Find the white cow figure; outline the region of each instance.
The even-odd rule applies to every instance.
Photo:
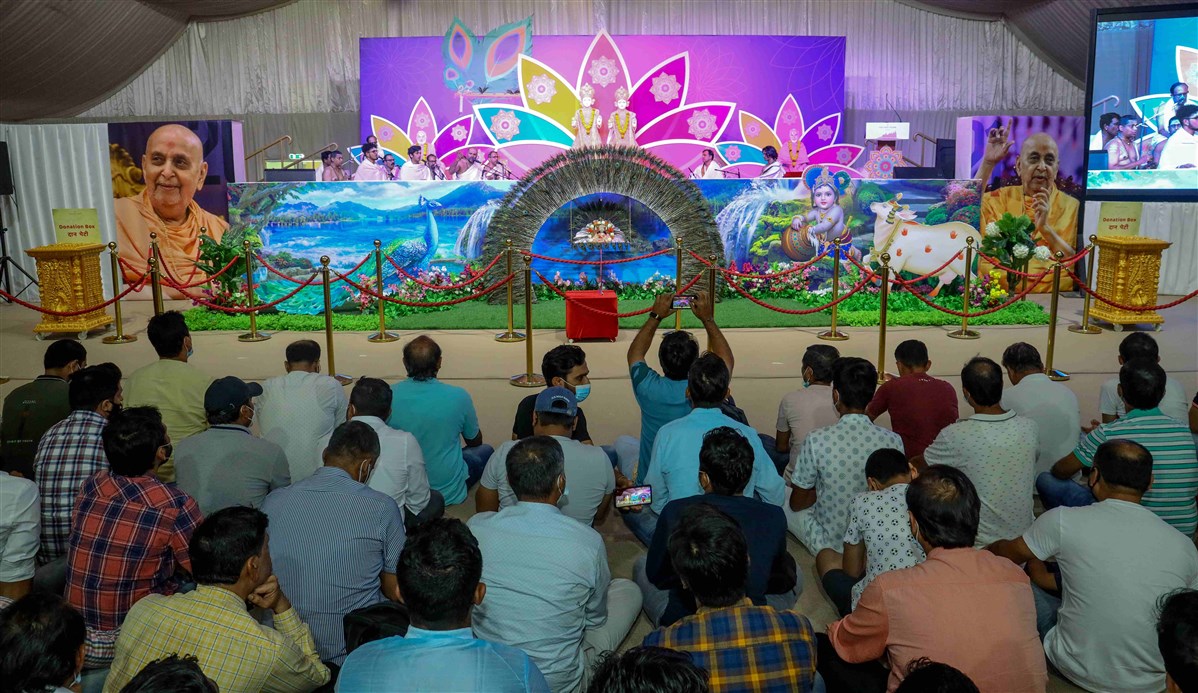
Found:
[[[968,238],[973,237],[976,247],[980,247],[981,233],[964,222],[950,222],[929,226],[915,221],[917,215],[906,206],[898,204],[903,194],[899,193],[893,200],[871,203],[870,208],[876,215],[872,258],[877,258],[883,253],[890,253],[890,268],[896,274],[901,271],[922,275],[931,272],[945,263],[955,253],[955,259],[936,274],[938,282],[929,295],[935,296],[943,288],[967,271],[963,250]]]

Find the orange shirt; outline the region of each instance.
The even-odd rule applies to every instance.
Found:
[[[1035,214],[1032,205],[1032,198],[1024,195],[1022,185],[1012,185],[989,191],[982,195],[980,224],[983,230],[988,223],[997,221],[1005,212],[1016,216],[1025,215],[1034,222]],[[1047,222],[1065,242],[1076,248],[1077,244],[1079,201],[1054,187],[1049,196],[1049,208]],[[1032,258],[1026,271],[1036,275],[1050,269],[1053,263]],[[1051,274],[1037,283],[1034,293],[1051,293]],[[1054,249],[1044,236],[1041,227],[1031,232],[1036,244]],[[1072,280],[1062,272],[1061,289],[1066,290],[1072,289]],[[979,260],[978,277],[991,269],[990,263]]]
[[[846,661],[860,663],[887,656],[891,668],[888,690],[895,691],[909,662],[922,656],[954,666],[969,676],[983,693],[1041,692],[1046,690],[1047,674],[1044,652],[1037,634],[1035,609],[1029,579],[1016,565],[987,551],[970,548],[931,549],[924,564],[881,574],[866,588],[852,614],[828,626],[827,633],[838,654]]]
[[[204,210],[193,200],[189,203],[187,215],[182,223],[175,225],[168,224],[158,216],[150,203],[148,188],[137,196],[114,200],[114,213],[117,224],[117,240],[120,256],[130,266],[123,269],[125,282],[133,282],[147,270],[150,253],[150,233],[155,231],[163,259],[172,275],[184,284],[192,284],[204,275],[195,268],[195,261],[199,255],[201,227],[214,240],[219,241],[229,225],[225,220]],[[164,286],[164,294],[169,298],[184,298],[182,295]],[[140,296],[148,298],[149,292],[145,290]],[[198,294],[200,288],[189,290]]]

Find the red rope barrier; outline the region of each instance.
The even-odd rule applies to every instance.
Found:
[[[963,259],[964,251],[960,251],[939,267],[926,274],[919,276],[907,281],[912,283],[915,282],[922,281],[938,274],[953,262],[959,259]],[[968,271],[969,267],[965,270]]]
[[[1085,292],[1095,299],[1112,307],[1122,310],[1133,312],[1145,312],[1163,310],[1176,306],[1198,296],[1198,290],[1190,293],[1175,301],[1164,304],[1152,306],[1133,306],[1117,303],[1100,295],[1094,291],[1080,278],[1074,274],[1072,270],[1065,270]]]
[[[1039,275],[1033,275],[1031,285],[1023,291],[1013,296],[1009,301],[994,307],[977,312],[971,313],[955,310],[941,306],[930,301],[917,291],[913,290],[909,284],[913,283],[896,278],[891,279],[900,285],[926,305],[939,311],[959,317],[975,318],[997,312],[1025,298],[1038,286],[1040,282],[1050,272],[1046,272]]]
[[[435,291],[443,291],[454,290],[464,288],[481,280],[498,262],[502,258],[504,253],[500,253],[484,268],[475,274],[471,279],[455,284],[434,284],[423,281],[407,272],[395,262],[391,256],[387,255],[387,259],[399,274],[403,276],[424,288]]]
[[[786,309],[771,305],[755,297],[736,283],[728,280],[728,284],[744,297],[761,306],[779,313],[794,315],[804,315],[817,313],[837,305],[864,288],[866,284],[871,283],[878,276],[872,273],[867,277],[863,277],[861,281],[846,293],[840,295],[837,299],[822,306],[809,309]]]
[[[90,313],[104,309],[134,291],[141,290],[149,273],[145,273],[134,283],[129,284],[127,288],[112,298],[100,304],[76,311],[57,311],[45,308],[22,300],[0,289],[0,296],[8,301],[36,311],[43,314],[59,317],[73,317]]]
[[[262,266],[266,268],[268,272],[275,275],[288,282],[299,284],[304,283],[285,274],[280,270],[270,265],[260,254],[255,254],[255,258]],[[361,268],[374,254],[369,252],[364,259],[353,268],[347,271],[347,274],[352,274]],[[313,271],[319,272],[318,269]],[[329,282],[331,284],[336,282]]]
[[[301,284],[292,291],[280,298],[272,302],[262,304],[258,304],[253,307],[237,307],[221,306],[213,303],[202,297],[191,294],[182,289],[178,289],[185,297],[202,306],[221,312],[237,314],[247,314],[274,307],[298,294],[302,289],[308,286],[318,286],[323,284],[313,281],[319,272],[313,272],[308,281]]]
[[[716,267],[720,272],[727,275],[736,277],[763,280],[779,278],[808,268],[827,256],[831,251],[831,246],[828,246],[817,256],[808,262],[793,266],[785,270],[772,274],[743,273],[732,269],[722,268]],[[703,258],[692,251],[687,251],[695,259],[706,266],[711,267],[714,265],[708,260]]]
[[[166,286],[177,289],[184,289],[193,288],[209,283],[228,272],[232,267],[242,257],[234,257],[229,263],[216,273],[206,278],[192,284],[180,284],[167,267],[163,282]],[[160,263],[160,266],[166,267],[166,263]]]
[[[471,295],[447,301],[433,302],[410,302],[404,301],[376,293],[356,283],[347,276],[333,271],[337,278],[345,282],[367,296],[390,303],[414,307],[437,307],[454,305],[486,296],[501,288],[514,279],[515,273],[508,274],[505,278],[486,288],[478,290]]]
[[[674,252],[673,249],[666,248],[654,252],[639,256],[628,258],[620,258],[603,262],[603,265],[620,264],[642,260]],[[596,261],[586,261],[566,259],[540,255],[529,252],[522,253],[537,259],[548,261],[579,265],[594,265],[601,264]]]
[[[1003,271],[1023,277],[1032,277],[1032,274],[1004,266],[997,260],[977,250],[978,256],[985,260],[999,270]],[[1059,260],[1063,267],[1071,267],[1092,251],[1090,247],[1073,256]]]
[[[648,313],[652,310],[652,306],[639,310],[625,313],[621,313],[602,310],[580,302],[576,302],[575,305],[591,312],[607,316],[613,316],[619,319],[634,317]],[[567,294],[563,292],[547,279],[538,271],[534,270],[534,272],[541,281],[551,290],[567,301],[570,300]],[[694,287],[704,274],[700,273],[694,277],[691,281],[680,289],[677,293],[684,293]]]

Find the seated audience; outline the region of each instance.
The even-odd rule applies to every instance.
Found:
[[[661,427],[655,441],[652,456],[653,462],[645,479],[645,484],[652,486],[652,505],[637,512],[624,513],[623,518],[638,539],[647,545],[651,542],[659,516],[670,501],[704,494],[699,482],[700,453],[704,434],[716,428],[729,427],[743,435],[749,441],[754,453],[752,473],[745,492],[768,503],[780,506],[785,500],[785,487],[765,449],[756,430],[727,416],[720,408],[729,394],[730,372],[726,362],[716,354],[708,353],[695,360],[688,373],[687,395],[694,407],[690,413]]]
[[[189,655],[180,657],[176,653],[148,664],[120,690],[120,693],[220,693],[216,683],[207,677],[201,669],[197,659]]]
[[[889,412],[892,430],[901,436],[903,443],[902,451],[911,459],[921,455],[943,428],[955,422],[958,417],[958,403],[956,393],[950,383],[927,374],[931,366],[926,345],[922,341],[912,339],[901,342],[894,351],[898,373],[897,378],[886,373],[886,381],[877,388],[866,410],[871,421],[876,419],[883,413]]]
[[[912,531],[928,558],[918,566],[882,573],[866,588],[852,614],[828,626],[827,636],[820,636],[819,667],[830,693],[896,690],[910,661],[924,657],[955,667],[971,678],[982,691],[1044,691],[1048,680],[1044,656],[1036,631],[1036,614],[1028,578],[1018,567],[974,546],[981,504],[970,480],[958,469],[935,464],[919,474],[907,488],[907,501]],[[889,662],[889,672],[877,660],[883,656]]]
[[[734,519],[715,507],[701,503],[686,509],[668,542],[670,560],[674,570],[700,606],[698,613],[646,635],[643,644],[689,652],[697,665],[709,671],[711,691],[764,691],[769,690],[812,691],[815,681],[815,633],[808,619],[796,612],[755,605],[746,597],[746,577],[752,567],[745,534]]]
[[[577,402],[573,392],[563,387],[550,386],[536,396],[533,417],[533,435],[551,437],[561,446],[564,457],[564,469],[568,482],[567,492],[559,501],[559,509],[566,515],[588,526],[602,524],[609,512],[615,487],[615,476],[607,456],[601,449],[575,441],[569,437],[578,419]],[[518,441],[506,441],[500,445],[488,462],[476,492],[476,512],[497,511],[515,504],[518,500],[507,477],[506,457]]]
[[[270,519],[273,569],[280,583],[287,585],[290,599],[300,619],[309,626],[322,660],[340,665],[346,655],[343,617],[350,612],[397,596],[394,569],[405,541],[404,522],[394,499],[365,485],[380,453],[379,437],[368,424],[351,420],[336,428],[323,454],[323,466],[305,480],[270,493],[261,509]]]
[[[958,468],[970,478],[981,502],[980,519],[976,542],[979,547],[984,547],[997,540],[1021,534],[1033,521],[1034,472],[1038,447],[1037,422],[1001,408],[1003,373],[998,364],[984,357],[974,357],[964,367],[961,373],[963,394],[974,415],[944,428],[922,456],[926,464],[941,464]]]
[[[907,515],[906,492],[910,482],[917,474],[900,450],[884,447],[871,453],[864,467],[869,492],[856,495],[851,502],[848,525],[844,537],[843,554],[832,549],[823,549],[816,557],[816,569],[825,592],[841,616],[847,616],[856,606],[864,589],[879,575],[885,572],[911,567],[925,560],[924,550],[911,533]]]
[[[288,461],[282,449],[272,442],[256,437],[250,429],[256,410],[253,399],[262,394],[262,387],[256,383],[246,383],[232,375],[212,381],[205,394],[204,405],[209,428],[178,443],[175,448],[177,486],[195,499],[204,513],[208,514],[232,506],[260,507],[266,496],[272,491],[290,484]]]
[[[328,438],[336,426],[346,420],[347,400],[342,384],[330,376],[321,374],[321,347],[316,341],[306,339],[293,342],[286,347],[285,375],[270,378],[262,384],[263,392],[258,400],[257,415],[259,429],[263,438],[280,446],[288,459],[291,482],[295,483],[307,478],[322,465],[314,452],[319,452],[319,441]]]
[[[541,365],[542,373],[547,387],[562,387],[569,390],[575,394],[576,400],[580,403],[586,399],[590,391],[589,369],[586,363],[585,353],[579,346],[569,344],[556,346],[543,356]],[[535,393],[525,397],[519,402],[513,423],[512,440],[519,440],[534,435],[532,422],[536,398]],[[585,444],[593,444],[588,430],[586,416],[579,406],[576,426],[569,437]]]
[[[132,606],[116,643],[115,657],[104,690],[116,692],[147,665],[175,652],[195,656],[205,675],[226,691],[311,691],[329,681],[330,672],[321,662],[310,631],[290,603],[272,570],[267,515],[251,507],[228,507],[208,516],[193,534],[189,545],[196,590],[171,596],[149,595]],[[247,605],[272,612],[274,628],[259,624],[247,610]]]
[[[392,390],[382,379],[362,377],[355,385],[351,393],[348,415],[349,420],[359,421],[371,427],[379,437],[380,454],[367,483],[370,488],[390,496],[404,512],[405,528],[410,528],[444,514],[444,500],[440,493],[431,490],[421,449],[415,437],[410,433],[388,426],[386,422],[391,414]],[[328,437],[319,443],[322,450],[327,447]]]
[[[1080,426],[1080,411],[1077,398],[1072,389],[1063,383],[1051,380],[1045,373],[1040,355],[1035,346],[1022,342],[1010,345],[1003,353],[1002,364],[1012,387],[1004,388],[1000,405],[1004,409],[1036,422],[1038,426],[1038,444],[1035,468],[1035,475],[1049,471],[1055,462],[1069,454],[1077,443]]]
[[[445,505],[455,505],[465,501],[468,488],[479,479],[493,448],[483,443],[473,400],[465,389],[438,381],[437,375],[442,365],[441,348],[428,336],[419,336],[406,344],[403,351],[403,361],[408,377],[392,386],[391,414],[387,420],[389,426],[413,434],[421,449],[431,489],[442,495]]]
[[[784,396],[779,405],[774,446],[765,446],[789,487],[802,443],[811,431],[838,423],[839,415],[833,404],[831,395],[832,365],[840,356],[839,351],[831,345],[817,344],[807,347],[801,362],[802,387]]]
[[[32,481],[0,471],[0,609],[10,602],[21,598],[30,591],[36,569],[36,558],[38,554],[40,523],[38,488]]]
[[[34,463],[40,498],[42,535],[39,564],[59,562],[54,568],[56,592],[61,594],[70,530],[72,509],[81,485],[93,474],[108,468],[109,463],[104,451],[102,433],[111,415],[120,410],[123,401],[120,370],[111,362],[81,369],[71,376],[68,388],[71,414],[48,430],[39,444]]]
[[[1120,366],[1133,359],[1143,358],[1159,364],[1159,346],[1149,332],[1132,332],[1120,342],[1118,359]],[[1175,378],[1166,377],[1165,390],[1158,407],[1163,415],[1168,416],[1184,423],[1187,421],[1188,400],[1185,389]],[[1128,410],[1123,399],[1118,390],[1120,383],[1118,376],[1105,381],[1100,390],[1100,410],[1102,423],[1109,423],[1127,415]]]
[[[658,351],[658,360],[662,370],[660,374],[646,363],[646,358],[657,330],[663,321],[674,313],[672,292],[657,295],[646,321],[629,346],[627,357],[633,392],[641,413],[641,430],[635,459],[637,484],[643,483],[651,464],[653,444],[661,427],[690,413],[692,408],[686,394],[688,371],[701,352],[697,339],[689,332],[681,330],[667,332],[662,338]],[[711,300],[705,292],[697,292],[692,311],[704,326],[710,351],[723,359],[731,373],[734,363],[731,349],[714,320]],[[627,476],[635,462],[622,453],[620,461],[621,472]],[[620,437],[617,441],[617,452],[622,451],[624,442],[633,440]]]
[[[1142,504],[1187,536],[1193,536],[1198,528],[1198,509],[1194,503],[1198,491],[1198,457],[1193,439],[1184,423],[1162,414],[1159,405],[1166,388],[1166,375],[1157,363],[1148,359],[1132,359],[1121,366],[1119,391],[1128,413],[1121,418],[1098,427],[1082,438],[1072,453],[1056,463],[1049,474],[1041,474],[1036,481],[1044,506],[1049,509],[1059,506],[1079,507],[1096,502],[1091,489],[1071,480],[1084,469],[1087,477],[1098,447],[1105,441],[1122,438],[1138,443],[1148,450],[1153,460],[1153,481],[1142,499]]]
[[[978,687],[961,671],[951,666],[924,658],[911,661],[902,682],[894,693],[980,693]]]
[[[746,596],[756,605],[769,605],[779,610],[792,609],[796,603],[800,589],[796,565],[786,546],[786,519],[781,507],[742,495],[752,475],[755,453],[748,440],[739,432],[727,427],[719,427],[704,434],[699,459],[699,482],[705,494],[671,501],[663,510],[647,554],[637,558],[633,570],[635,580],[642,591],[644,609],[651,625],[670,625],[680,618],[694,613],[697,608],[690,590],[684,587],[669,558],[668,541],[690,507],[700,504],[716,507],[734,519],[744,532],[748,544],[750,572],[746,584]]]
[[[37,692],[68,693],[78,690],[79,677],[83,666],[81,653],[84,646],[85,628],[83,617],[59,595],[36,593],[25,596],[0,612],[0,680],[3,690],[18,693]]]
[[[40,439],[48,429],[69,415],[70,407],[67,380],[72,373],[86,367],[86,348],[76,340],[62,339],[49,344],[43,356],[44,372],[29,383],[16,387],[5,397],[0,422],[0,471],[16,471],[28,479],[34,479],[34,458]]]
[[[477,513],[468,523],[479,544],[483,560],[483,581],[487,587],[487,598],[475,608],[473,625],[476,636],[524,650],[532,659],[554,691],[576,691],[584,681],[586,668],[601,652],[616,649],[632,627],[641,608],[641,593],[630,580],[611,579],[605,544],[598,532],[562,514],[556,505],[566,486],[562,448],[552,437],[536,436],[520,441],[507,455],[508,480],[519,502],[496,513]]]
[[[73,509],[69,544],[66,597],[83,614],[87,629],[86,669],[108,667],[121,625],[131,606],[148,594],[175,594],[191,570],[188,541],[203,517],[196,501],[182,491],[159,480],[154,472],[171,456],[172,443],[158,411],[152,407],[129,407],[111,416],[101,436],[110,468],[94,473],[81,487]]]
[[[516,693],[549,692],[548,684],[528,655],[516,648],[476,638],[471,628],[473,609],[487,596],[487,585],[481,582],[483,562],[478,543],[467,527],[458,519],[434,519],[414,531],[403,548],[396,571],[400,595],[412,621],[405,635],[373,641],[354,650],[345,661],[338,680],[338,690],[360,693],[397,693],[411,691],[486,691],[496,693]]]
[[[803,442],[791,480],[793,485],[787,513],[789,530],[814,555],[827,548],[840,548],[847,528],[851,501],[855,495],[868,490],[864,470],[868,458],[876,449],[891,448],[903,451],[903,440],[898,434],[874,425],[865,413],[877,386],[877,372],[873,365],[861,358],[843,357],[833,363],[831,398],[840,418],[836,424],[811,431]]]
[[[157,408],[171,440],[176,443],[207,428],[207,420],[203,405],[206,392],[213,379],[187,362],[193,352],[191,336],[181,312],[168,311],[150,318],[147,328],[147,336],[158,356],[158,360],[135,371],[129,375],[124,384],[124,398],[126,406],[133,407],[151,406]],[[175,482],[174,459],[169,457],[155,472],[162,482]]]
[[[1163,601],[1157,626],[1158,646],[1164,661],[1166,673],[1166,693],[1187,693],[1198,690],[1198,592],[1194,588],[1173,593]]]
[[[1160,691],[1165,687],[1165,668],[1154,635],[1157,601],[1176,589],[1198,587],[1198,552],[1193,543],[1140,504],[1153,479],[1154,459],[1146,448],[1129,440],[1109,440],[1098,446],[1088,478],[1098,502],[1082,508],[1056,508],[1045,513],[1020,537],[998,542],[990,550],[1019,564],[1029,563],[1034,575],[1043,575],[1033,587],[1039,628],[1048,660],[1068,679],[1085,689],[1117,692]],[[1053,559],[1059,569],[1059,579],[1035,565]],[[1060,590],[1059,598],[1044,589]]]
[[[708,672],[696,665],[688,653],[663,648],[642,646],[632,648],[622,653],[614,651],[605,654],[593,670],[586,693],[710,693]]]

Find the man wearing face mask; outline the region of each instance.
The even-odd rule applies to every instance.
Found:
[[[579,346],[567,344],[555,347],[545,354],[542,360],[541,371],[547,387],[562,387],[572,392],[579,406],[589,395],[591,386],[585,352]],[[512,431],[512,441],[533,436],[533,417],[537,395],[531,394],[522,399],[518,405]],[[571,436],[573,440],[589,445],[593,444],[582,407],[577,407],[577,421]]]
[[[310,626],[321,660],[340,665],[346,656],[343,617],[349,612],[388,600],[399,601],[395,570],[406,538],[402,514],[392,498],[365,485],[380,453],[379,437],[371,426],[359,421],[349,421],[336,427],[323,454],[323,466],[305,480],[270,493],[261,509],[270,518],[272,563],[280,583],[286,585],[292,603],[301,619]]]
[[[193,497],[206,515],[231,506],[259,507],[270,491],[291,484],[286,454],[278,444],[256,437],[250,430],[255,414],[254,397],[262,395],[263,389],[258,383],[247,383],[231,375],[214,381],[205,392],[204,405],[209,428],[205,431],[180,441],[175,448],[176,476],[178,487]]]
[[[158,360],[135,371],[126,380],[124,393],[126,405],[131,407],[150,406],[157,408],[167,429],[174,441],[178,442],[207,428],[207,419],[203,404],[212,378],[187,362],[193,353],[191,337],[182,314],[177,311],[168,311],[150,318],[147,328],[147,335],[158,356]],[[175,480],[174,462],[169,454],[167,459],[157,470],[158,478],[167,484]]]
[[[789,487],[802,442],[811,431],[835,424],[840,419],[831,398],[832,365],[841,354],[835,347],[825,344],[814,344],[807,348],[801,360],[802,387],[784,396],[779,406],[775,437],[762,436],[763,444]]]

